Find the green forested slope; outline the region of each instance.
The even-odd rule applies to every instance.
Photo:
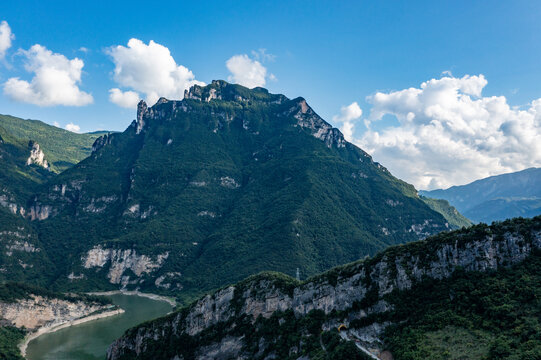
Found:
[[[51,177],[50,172],[42,167],[35,165],[28,166],[26,163],[30,153],[28,142],[17,137],[0,125],[0,201],[2,201],[2,206],[7,207],[11,204],[17,206],[17,213],[22,205],[23,208],[26,202],[37,189],[39,185]]]
[[[81,134],[75,133],[53,126],[47,124],[38,120],[26,120],[7,115],[0,115],[0,127],[2,127],[16,138],[27,144],[30,139],[39,143],[44,152],[53,172],[58,173],[68,168],[81,161],[91,153],[93,142],[100,136],[107,132],[97,132]]]
[[[82,259],[92,247],[149,255],[154,260],[160,254],[168,257],[158,269],[140,275],[126,269],[123,275],[129,277],[127,286],[173,293],[182,298],[190,298],[202,291],[218,287],[262,270],[279,270],[293,275],[299,267],[303,278],[333,266],[372,254],[390,245],[419,239],[448,228],[445,219],[421,200],[412,186],[397,179],[362,150],[344,140],[342,134],[324,121],[300,98],[291,100],[259,88],[251,90],[219,81],[203,88],[194,86],[183,101],[160,100],[152,109],[142,103],[137,120],[125,132],[98,139],[97,151],[77,165],[58,175],[39,191],[29,206],[38,209],[48,208],[48,218],[38,223],[40,238],[56,268],[55,283],[59,288],[118,287],[119,283],[111,284],[106,277],[110,262],[102,268],[84,269]],[[66,273],[85,274],[85,281],[67,281]],[[161,276],[167,276],[169,288],[155,287],[155,281]]]
[[[464,216],[458,212],[456,208],[450,205],[448,201],[441,199],[435,199],[420,195],[420,198],[432,209],[442,214],[447,221],[455,228],[467,227],[472,225],[471,221]]]

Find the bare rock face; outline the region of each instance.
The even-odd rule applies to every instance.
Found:
[[[148,107],[145,101],[141,100],[138,104],[137,109],[136,130],[136,134],[140,134],[142,131],[145,125],[145,120],[144,116],[147,111]]]
[[[111,284],[120,284],[123,288],[129,284],[137,283],[143,275],[147,275],[152,273],[160,268],[168,257],[169,253],[160,254],[154,257],[142,254],[138,254],[134,249],[120,249],[104,248],[100,246],[96,246],[90,250],[83,256],[81,260],[84,268],[88,269],[95,268],[102,268],[108,265],[110,269],[107,276]],[[138,278],[130,280],[130,276],[123,273],[129,270]]]
[[[39,220],[41,221],[46,219],[55,214],[56,214],[56,211],[49,205],[42,205],[38,203],[35,203],[30,209],[28,213],[29,218],[33,221],[35,220]]]
[[[0,318],[6,320],[16,327],[20,328],[24,327],[31,331],[35,330],[41,327],[50,327],[83,317],[95,312],[106,308],[106,306],[95,303],[89,303],[81,301],[71,301],[54,298],[49,298],[32,294],[29,299],[19,299],[13,303],[0,302]]]
[[[166,320],[141,326],[136,331],[117,340],[108,350],[108,359],[116,360],[126,353],[143,354],[148,340],[168,342],[169,334],[194,336],[212,327],[246,315],[254,321],[260,316],[268,318],[276,312],[291,309],[298,319],[315,309],[323,310],[326,314],[345,313],[345,318],[336,319],[335,323],[346,323],[378,313],[383,313],[392,309],[391,305],[382,299],[383,295],[391,293],[394,289],[403,290],[410,289],[414,283],[427,278],[440,279],[449,278],[458,267],[468,271],[489,271],[520,262],[537,249],[541,249],[541,230],[519,230],[505,232],[497,236],[489,233],[474,241],[465,241],[459,236],[441,243],[435,241],[430,245],[425,242],[413,243],[385,251],[381,256],[349,265],[330,275],[324,274],[288,290],[270,276],[259,275],[206,296],[191,305],[187,309],[170,316]],[[217,340],[213,345],[198,349],[201,359],[219,359],[222,353],[235,358],[242,358],[242,338],[223,338]],[[378,343],[380,335],[388,324],[374,323],[353,331],[368,343]],[[376,291],[378,300],[359,310],[353,307],[354,303],[358,304],[365,300],[369,292]],[[426,246],[429,250],[419,251],[419,246]],[[335,325],[332,319],[327,326]]]
[[[30,155],[27,160],[26,165],[28,166],[32,164],[34,164],[42,167],[46,169],[49,169],[49,165],[46,159],[45,160],[45,155],[37,142],[30,140],[32,141],[29,141],[28,147],[30,151]]]
[[[92,146],[92,153],[95,153],[105,146],[111,143],[113,138],[114,137],[110,135],[112,134],[106,134],[97,138],[94,142]]]
[[[346,146],[346,142],[342,134],[338,129],[334,128],[313,111],[313,110],[307,103],[305,99],[299,98],[297,104],[289,110],[288,115],[292,115],[297,121],[297,126],[304,128],[309,130],[313,136],[323,141],[329,148],[333,147],[342,148]]]
[[[15,197],[11,194],[7,192],[1,195],[0,196],[0,206],[8,208],[11,213],[14,214],[20,214],[21,216],[25,216],[26,212],[26,210],[23,206],[16,203]]]

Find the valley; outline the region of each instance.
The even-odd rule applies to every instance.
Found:
[[[209,86],[192,85],[180,102],[161,98],[152,108],[139,101],[135,121],[122,133],[56,135],[56,143],[28,138],[27,126],[45,126],[10,117],[0,118],[3,176],[0,203],[1,279],[6,286],[1,338],[9,359],[20,359],[18,343],[27,359],[193,359],[365,359],[384,358],[409,359],[442,358],[483,360],[502,346],[511,354],[537,354],[539,325],[531,320],[539,315],[539,304],[528,293],[537,294],[540,217],[474,225],[438,193],[418,193],[413,186],[397,178],[315,113],[303,98],[290,99],[262,88],[250,89],[223,81],[213,81]],[[49,306],[30,292],[44,292],[55,304],[66,296],[87,296],[90,304]],[[466,294],[474,287],[488,312],[482,312]],[[498,317],[503,308],[516,315],[516,324]],[[523,279],[518,294],[509,286],[518,275]],[[56,151],[70,141],[73,153]],[[471,319],[483,320],[486,326],[476,329]],[[510,335],[527,327],[520,341]],[[481,344],[474,350],[469,345],[473,338]],[[25,314],[23,323],[11,315]],[[180,306],[166,316],[177,302]],[[15,299],[6,295],[15,291]]]
[[[539,60],[541,56],[541,2],[529,1],[267,1],[57,1],[20,0],[2,2],[0,27],[0,360],[541,360],[541,104]]]

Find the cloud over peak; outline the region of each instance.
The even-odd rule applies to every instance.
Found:
[[[245,54],[235,55],[226,61],[226,67],[232,73],[228,77],[228,81],[242,85],[249,88],[262,87],[266,84],[267,73],[267,69],[258,61],[249,57],[249,56]]]
[[[139,97],[138,93],[144,94],[148,103],[153,104],[161,97],[173,99],[183,99],[184,90],[195,84],[205,85],[204,83],[197,81],[193,73],[183,65],[178,65],[172,56],[168,48],[151,40],[148,45],[138,39],[133,38],[128,41],[127,47],[120,45],[111,47],[108,52],[112,58],[115,65],[114,74],[114,80],[121,86],[134,90],[125,92],[117,88],[110,89],[110,99],[113,103],[125,107],[133,107],[135,96]]]
[[[11,78],[3,84],[4,93],[9,97],[14,100],[42,106],[53,106],[57,105],[74,106],[82,106],[87,105],[93,102],[92,95],[80,90],[78,86],[81,82],[81,75],[84,62],[77,58],[70,60],[61,54],[54,53],[43,46],[37,44],[32,46],[29,50],[19,50],[19,54],[23,55],[26,59],[25,70],[35,75],[30,82],[22,80],[17,77]]]

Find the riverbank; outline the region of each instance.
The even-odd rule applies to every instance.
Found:
[[[132,295],[144,297],[154,300],[160,301],[164,301],[170,304],[174,308],[177,304],[174,298],[158,295],[150,293],[145,293],[137,291],[115,290],[114,291],[100,292],[91,292],[87,293],[88,295],[103,296],[108,296],[120,294],[121,295]]]
[[[96,314],[90,314],[87,316],[70,321],[65,322],[56,324],[52,326],[47,326],[39,328],[38,330],[27,335],[23,341],[19,346],[20,353],[24,358],[26,355],[26,350],[28,346],[29,342],[44,334],[50,333],[72,326],[77,325],[91,321],[124,313],[124,310],[120,308],[117,309],[103,312]]]

